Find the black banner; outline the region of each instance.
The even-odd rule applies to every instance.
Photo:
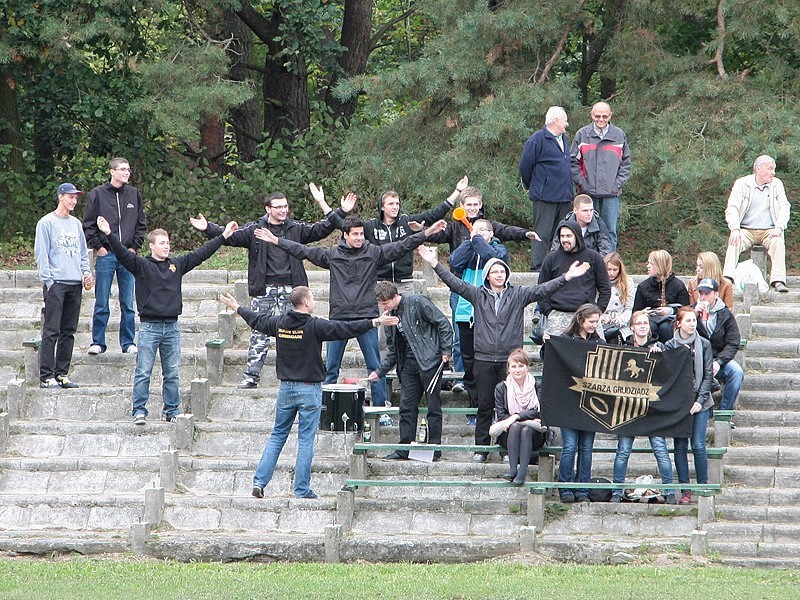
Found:
[[[564,337],[551,337],[545,347],[541,402],[542,417],[544,424],[629,436],[691,437],[692,419],[689,411],[694,400],[692,353],[684,347],[657,353],[626,346],[615,346],[582,341]]]

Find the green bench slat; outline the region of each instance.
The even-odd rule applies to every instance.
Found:
[[[388,451],[403,450],[401,451],[420,450],[429,450],[451,452],[449,451],[480,452],[498,452],[505,449],[498,445],[461,445],[439,444],[416,444],[364,443],[355,443],[353,451],[356,454],[361,454],[371,450]]]
[[[724,456],[728,449],[724,447],[706,447],[708,457],[713,458]],[[541,455],[548,455],[562,452],[562,446],[543,446],[537,451]],[[616,447],[595,447],[591,450],[595,453],[616,453],[617,449]],[[653,449],[644,447],[631,448],[631,453],[651,453]],[[670,447],[666,449],[670,453],[674,453],[674,448]]]
[[[383,414],[387,414],[394,415],[399,414],[399,407],[391,406],[393,407],[368,406],[370,407],[364,407],[364,413],[365,417],[372,417],[379,416]],[[477,414],[477,408],[461,407],[442,407],[442,414],[449,414],[472,415]],[[428,414],[428,407],[419,407],[419,414]]]
[[[735,410],[716,410],[716,408],[713,412],[713,417],[716,421],[725,422],[730,422],[734,416]]]

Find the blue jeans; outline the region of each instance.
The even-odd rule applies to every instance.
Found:
[[[463,372],[464,370],[463,362],[460,347],[460,334],[459,329],[454,319],[457,303],[460,296],[452,292],[451,292],[449,301],[452,318],[451,319],[454,332],[453,348],[453,352],[451,364],[453,369],[458,372]]]
[[[737,398],[744,379],[744,372],[740,365],[732,359],[723,367],[717,372],[716,379],[723,385],[723,389],[720,410],[733,410]]]
[[[577,464],[577,481],[585,483],[590,481],[591,477],[592,457],[592,452],[595,436],[595,432],[572,429],[561,426],[562,444],[562,451],[558,471],[558,480],[562,482],[572,482],[576,480],[575,458],[577,453],[578,457]],[[575,490],[575,496],[588,496],[588,489]]]
[[[180,414],[179,381],[179,368],[181,349],[180,329],[177,321],[169,322],[160,321],[152,322],[145,321],[140,324],[139,343],[133,390],[133,414],[140,412],[148,413],[146,405],[149,398],[151,377],[157,351],[160,355],[163,380],[162,388],[163,404],[163,412],[168,418]]]
[[[95,301],[92,325],[92,343],[100,346],[106,352],[106,330],[110,313],[109,302],[111,288],[115,273],[117,277],[121,315],[119,335],[120,346],[124,350],[134,343],[135,327],[135,315],[133,307],[135,278],[118,260],[112,252],[104,256],[97,256],[95,266]]]
[[[373,328],[356,338],[365,361],[368,373],[378,369],[381,362],[377,329]],[[326,375],[325,384],[331,384],[337,382],[344,352],[348,340],[332,340],[327,342],[326,369]],[[371,398],[373,406],[384,406],[388,398],[386,380],[382,377],[379,381],[371,384]]]
[[[295,418],[299,413],[298,440],[298,447],[295,466],[294,495],[298,497],[304,497],[310,494],[311,465],[314,454],[314,442],[319,424],[322,402],[322,384],[288,381],[282,381],[277,397],[275,422],[272,433],[263,452],[253,479],[254,485],[263,489],[272,479],[277,461],[286,442]]]
[[[608,228],[609,234],[609,240],[611,244],[611,251],[615,251],[618,245],[617,224],[620,211],[620,196],[593,196],[594,204],[594,208],[599,214]]]
[[[649,437],[651,448],[656,459],[661,480],[663,484],[668,484],[673,483],[673,472],[665,438],[656,436]],[[631,436],[619,436],[618,443],[613,469],[613,483],[624,483],[627,474],[628,462],[635,437]],[[622,490],[614,489],[612,495],[622,496]],[[675,489],[666,489],[663,494],[675,493]]]
[[[706,446],[706,432],[711,413],[710,409],[695,414],[693,418],[691,445],[697,482],[701,484],[708,483],[708,462]],[[689,438],[674,438],[674,459],[679,483],[690,483],[687,451],[689,443]]]

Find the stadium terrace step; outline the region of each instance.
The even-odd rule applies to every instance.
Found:
[[[23,530],[58,529],[82,531],[103,530],[128,531],[132,523],[138,522],[144,514],[144,495],[140,493],[132,494],[116,494],[111,497],[76,492],[70,495],[60,494],[48,497],[21,494],[17,495],[4,494],[0,496],[0,530]]]

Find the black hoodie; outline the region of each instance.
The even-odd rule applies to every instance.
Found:
[[[108,182],[103,185],[95,188],[90,191],[84,210],[82,223],[88,247],[96,251],[103,247],[111,252],[111,248],[97,226],[97,217],[102,216],[107,220],[112,232],[116,234],[119,240],[125,247],[137,250],[142,247],[147,231],[147,223],[144,212],[142,198],[137,188],[126,184],[119,188],[115,187]]]
[[[364,333],[373,327],[371,319],[343,322],[318,318],[306,313],[291,310],[286,315],[272,316],[256,313],[250,309],[240,306],[237,312],[252,329],[274,337],[276,341],[276,375],[279,380],[315,383],[323,382],[325,378],[325,368],[321,357],[322,341],[354,338]]]
[[[575,221],[561,221],[556,230],[557,239],[562,228],[567,227],[575,234],[576,248],[574,252],[566,252],[561,245],[545,257],[540,270],[538,281],[541,284],[554,279],[566,273],[575,261],[588,262],[590,266],[589,272],[584,276],[571,280],[547,298],[539,302],[539,309],[546,315],[552,310],[567,312],[574,312],[584,303],[594,303],[605,312],[611,297],[611,286],[606,267],[599,253],[585,247],[583,236],[579,224]]]

